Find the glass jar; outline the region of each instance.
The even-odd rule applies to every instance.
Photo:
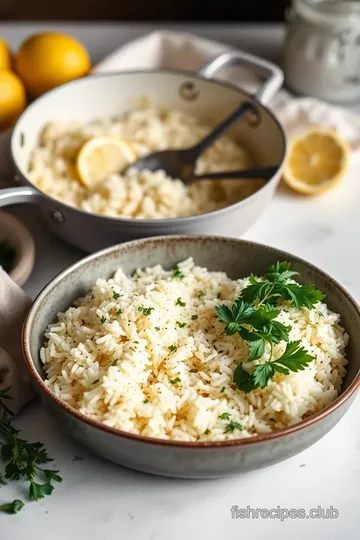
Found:
[[[285,79],[289,90],[299,94],[313,96],[337,103],[342,103],[360,99],[360,1],[352,0],[294,0],[287,17],[288,25],[285,46],[284,65]]]

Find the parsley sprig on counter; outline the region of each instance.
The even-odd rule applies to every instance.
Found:
[[[6,484],[8,480],[26,480],[29,484],[29,499],[36,501],[50,495],[54,489],[53,482],[61,482],[62,478],[58,474],[59,470],[47,469],[42,466],[53,461],[48,455],[44,446],[41,442],[30,443],[19,437],[19,430],[15,429],[11,423],[12,413],[5,402],[12,397],[8,395],[9,389],[0,390],[0,456],[5,465],[5,473],[0,472],[0,483]],[[16,513],[20,511],[24,504],[19,500],[15,500],[11,503],[3,504],[0,507],[0,511],[8,513]]]
[[[253,275],[249,276],[250,285],[243,289],[240,296],[231,307],[220,305],[215,308],[220,321],[225,323],[225,334],[230,335],[239,334],[248,344],[248,362],[261,358],[265,352],[266,343],[270,343],[269,361],[256,365],[251,374],[239,364],[234,372],[234,381],[239,389],[248,392],[260,387],[265,388],[272,377],[277,373],[288,375],[291,371],[296,372],[304,369],[314,358],[301,345],[301,341],[289,342],[289,335],[291,328],[275,320],[280,313],[279,304],[286,301],[298,309],[305,308],[312,309],[316,303],[324,299],[325,295],[312,285],[301,285],[291,281],[297,274],[288,262],[279,262],[270,266],[263,279],[257,280]],[[274,361],[273,357],[273,345],[283,341],[287,342],[286,348],[282,356]]]

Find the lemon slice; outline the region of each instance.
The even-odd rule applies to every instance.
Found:
[[[307,195],[316,195],[328,190],[335,186],[343,177],[348,167],[350,148],[347,142],[335,129],[317,126],[313,126],[301,134],[290,141],[289,150],[283,172],[283,178],[287,185],[299,193]]]
[[[106,180],[110,174],[120,172],[136,160],[136,154],[127,141],[113,137],[104,136],[102,137],[95,137],[90,139],[81,147],[76,159],[76,169],[80,182],[88,188],[92,188]]]

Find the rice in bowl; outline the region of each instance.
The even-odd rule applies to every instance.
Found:
[[[90,189],[80,183],[75,167],[76,157],[83,144],[93,137],[110,136],[127,141],[137,157],[168,148],[186,148],[195,144],[211,131],[211,127],[203,123],[189,113],[177,110],[164,110],[151,107],[146,107],[133,110],[117,119],[101,119],[87,125],[77,122],[53,122],[44,127],[38,144],[32,153],[29,168],[29,179],[42,191],[50,196],[71,206],[85,211],[106,216],[142,219],[158,219],[182,217],[209,212],[232,204],[252,194],[263,185],[263,180],[223,181],[202,181],[186,187],[180,179],[173,179],[166,175],[164,171],[132,171],[126,174],[112,174],[101,184]],[[252,159],[248,151],[228,136],[224,136],[218,140],[202,155],[197,164],[196,172],[200,174],[208,172],[222,171],[247,168],[253,165]]]
[[[250,367],[248,345],[238,334],[227,335],[215,309],[220,304],[231,306],[249,284],[249,278],[232,280],[223,272],[211,272],[197,265],[190,259],[182,262],[174,271],[166,271],[160,266],[137,270],[133,276],[126,276],[120,267],[112,279],[99,278],[88,294],[63,313],[58,313],[58,321],[47,328],[45,345],[40,352],[47,378],[45,382],[55,395],[90,418],[115,428],[145,436],[183,441],[219,441],[253,436],[293,425],[322,409],[338,396],[345,373],[348,336],[340,324],[339,315],[331,312],[323,302],[319,302],[311,309],[294,307],[288,302],[281,303],[277,321],[290,327],[290,341],[300,340],[302,345],[315,359],[304,370],[284,375],[277,372],[265,388],[257,388],[247,393],[237,388],[233,381],[236,366]],[[279,358],[285,349],[284,340],[273,346],[274,359]],[[268,355],[267,349],[263,357],[251,364],[256,365]]]

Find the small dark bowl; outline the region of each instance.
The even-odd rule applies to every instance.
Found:
[[[332,429],[345,413],[354,399],[360,383],[359,369],[360,365],[360,311],[356,302],[334,279],[310,264],[285,252],[262,245],[240,240],[209,236],[199,237],[171,236],[139,240],[113,247],[87,257],[60,274],[38,295],[26,319],[23,332],[23,348],[26,361],[36,389],[44,403],[57,420],[64,431],[79,442],[101,456],[126,467],[159,475],[189,478],[218,477],[265,467],[290,457],[312,445]],[[139,267],[151,266],[159,263],[169,269],[181,260],[191,256],[199,264],[211,270],[224,271],[232,278],[241,278],[251,273],[262,274],[267,267],[278,260],[288,260],[300,274],[300,281],[306,284],[313,283],[326,294],[326,301],[330,309],[341,314],[342,323],[350,335],[350,341],[347,351],[349,362],[341,394],[335,401],[318,413],[296,425],[270,433],[249,438],[217,442],[182,442],[158,439],[135,435],[108,427],[83,415],[57,398],[43,382],[44,376],[39,355],[39,351],[44,341],[44,331],[48,324],[56,319],[56,314],[70,306],[76,298],[88,291],[99,276],[110,277],[120,265],[129,274]]]

